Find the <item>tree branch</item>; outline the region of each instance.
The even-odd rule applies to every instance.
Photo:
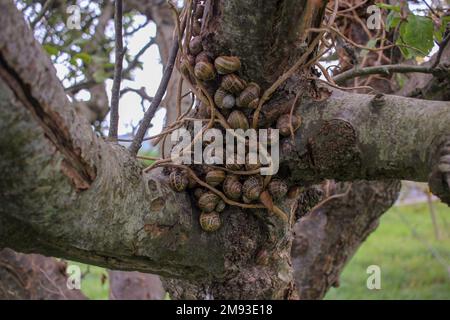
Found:
[[[118,131],[119,111],[120,89],[122,73],[123,59],[124,51],[123,47],[122,28],[122,13],[123,9],[122,4],[122,0],[115,0],[115,64],[113,84],[111,98],[110,119],[109,138],[117,141]]]
[[[403,65],[397,64],[395,65],[385,65],[375,66],[360,68],[354,68],[346,71],[340,74],[333,78],[336,84],[342,84],[346,81],[355,77],[371,75],[376,74],[389,75],[393,73],[423,73],[437,75],[442,74],[443,70],[438,69],[434,67],[421,66],[407,65]]]

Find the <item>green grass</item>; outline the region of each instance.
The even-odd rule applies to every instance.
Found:
[[[339,288],[333,288],[326,294],[326,299],[450,299],[450,208],[440,203],[434,203],[438,218],[438,223],[442,236],[442,240],[436,240],[427,204],[393,207],[383,216],[379,227],[363,244],[345,268],[341,276]],[[370,265],[378,265],[381,269],[381,290],[369,290],[365,284],[369,275],[365,272]],[[433,249],[443,261],[439,261],[432,253]]]
[[[395,207],[391,209],[383,216],[379,227],[363,244],[345,268],[341,276],[339,288],[332,288],[328,293],[325,299],[450,299],[450,273],[433,255],[424,242],[429,243],[438,253],[450,269],[450,208],[439,203],[435,203],[438,218],[438,222],[442,235],[443,240],[436,240],[434,234],[431,220],[427,205],[423,204]],[[79,264],[85,275],[82,281],[82,292],[91,299],[107,299],[109,290],[108,279],[102,285],[102,275],[108,276],[105,269],[91,266],[88,273],[86,265]],[[366,270],[369,265],[378,265],[381,269],[381,290],[368,290],[366,286],[367,275]],[[418,235],[413,235],[411,227],[415,229]]]

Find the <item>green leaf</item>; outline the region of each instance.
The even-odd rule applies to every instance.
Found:
[[[44,44],[43,46],[45,51],[50,55],[55,55],[55,56],[59,54],[60,50],[55,46],[50,44]]]
[[[81,53],[76,53],[73,57],[73,58],[82,60],[84,64],[88,64],[92,61],[92,57],[87,53],[83,52],[79,52]]]
[[[441,19],[441,23],[440,27],[435,33],[436,40],[439,42],[441,42],[443,38],[443,36],[445,32],[447,24],[450,23],[450,16],[443,16]]]
[[[404,56],[408,59],[418,56],[424,56],[428,54],[433,47],[433,24],[431,19],[427,17],[414,15],[410,14],[407,19],[407,22],[402,23],[400,27],[400,36],[396,43],[400,45],[406,45],[409,47],[401,46],[399,47]]]
[[[107,73],[103,70],[97,70],[93,75],[94,80],[98,83],[102,83],[103,82],[107,79],[109,78],[109,74]]]
[[[399,5],[391,5],[383,3],[376,3],[377,6],[382,9],[393,11],[400,13],[401,11],[401,9]]]
[[[396,28],[399,24],[401,21],[401,17],[399,13],[395,11],[390,11],[386,19],[386,31],[388,32],[392,29]]]

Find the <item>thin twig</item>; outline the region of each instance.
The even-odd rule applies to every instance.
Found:
[[[177,36],[173,41],[173,43],[163,75],[162,79],[154,98],[151,104],[144,115],[144,117],[133,141],[129,148],[130,154],[136,155],[141,147],[144,138],[147,131],[165,93],[170,79],[172,74],[179,48],[179,41]]]
[[[47,0],[44,4],[41,10],[36,18],[30,23],[31,29],[34,29],[41,19],[44,17],[50,6],[54,0]]]
[[[362,68],[354,68],[346,71],[334,77],[333,80],[338,84],[343,84],[346,80],[361,76],[364,76],[376,74],[381,74],[388,75],[392,73],[433,73],[437,71],[432,67],[419,66],[409,65],[382,65],[380,66],[374,66]]]
[[[432,68],[436,68],[440,62],[441,58],[442,55],[445,48],[449,42],[450,40],[450,31],[444,38],[439,45],[439,50],[436,56],[436,58],[432,66]]]
[[[115,3],[115,63],[114,76],[111,99],[110,121],[109,134],[110,139],[117,140],[118,133],[119,111],[120,89],[122,73],[123,63],[123,58],[124,52],[123,48],[122,27],[122,14],[123,10],[122,5],[122,0],[116,0]]]

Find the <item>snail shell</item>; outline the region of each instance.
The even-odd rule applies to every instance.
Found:
[[[178,192],[181,192],[185,190],[189,184],[189,181],[187,175],[178,171],[174,171],[170,174],[169,178],[172,189]]]
[[[207,173],[205,179],[208,184],[212,186],[216,186],[223,182],[225,178],[225,172],[222,170],[212,170]]]
[[[239,58],[234,56],[220,56],[215,59],[215,66],[218,72],[218,73],[223,75],[232,73],[239,70],[241,67],[241,63]]]
[[[198,200],[198,206],[202,211],[207,212],[211,212],[214,210],[220,199],[217,195],[209,191],[201,195],[199,199]]]
[[[204,51],[200,52],[195,58],[195,63],[204,62],[210,62],[210,58],[206,52]]]
[[[255,99],[249,102],[248,106],[246,107],[253,109],[257,109],[257,108],[259,104],[260,99],[258,98]]]
[[[222,108],[229,109],[233,108],[235,104],[235,100],[234,96],[228,93],[228,92],[221,88],[220,88],[215,92],[214,97],[214,101],[217,106],[217,107]]]
[[[268,251],[264,249],[263,249],[259,251],[256,257],[256,263],[259,265],[264,266],[268,265],[270,257]]]
[[[195,198],[199,199],[201,196],[202,195],[207,192],[205,189],[200,188],[196,188],[194,191],[194,194]]]
[[[258,199],[262,191],[263,185],[261,176],[251,176],[251,177],[247,179],[244,183],[242,188],[244,196],[248,199],[252,201]]]
[[[211,63],[203,61],[199,61],[195,66],[194,71],[195,77],[200,80],[205,81],[213,80],[216,76],[215,72],[214,67]]]
[[[217,205],[216,204],[215,211],[219,213],[220,213],[224,211],[226,207],[226,203],[222,200],[221,199]]]
[[[204,212],[200,214],[199,222],[203,230],[209,232],[213,232],[219,229],[221,225],[221,221],[220,216],[218,213],[213,211],[214,212],[206,213]]]
[[[284,114],[279,117],[277,121],[276,128],[279,129],[280,134],[284,136],[288,136],[291,134],[290,129],[290,115],[288,114]],[[301,122],[301,121],[300,117],[296,115],[292,115],[292,126],[295,132],[295,130],[300,126]]]
[[[189,45],[189,51],[192,55],[196,55],[200,53],[203,49],[202,44],[202,39],[200,36],[196,36],[190,40]]]
[[[280,199],[287,195],[287,191],[288,193],[288,188],[287,184],[282,181],[278,179],[274,179],[268,184],[268,188],[269,192],[272,196],[272,197],[276,199]]]
[[[223,184],[223,190],[226,196],[231,199],[236,200],[237,200],[241,197],[242,193],[242,185],[239,181],[239,180],[238,176],[234,175],[228,175],[225,180]]]
[[[194,56],[188,55],[187,56],[182,58],[180,62],[180,71],[185,75],[189,75],[189,69],[194,66],[195,60]]]
[[[249,123],[247,118],[243,112],[237,110],[233,110],[228,117],[227,121],[231,128],[236,129],[241,129],[245,130],[249,129]]]
[[[238,106],[241,107],[248,107],[250,103],[254,100],[259,98],[261,91],[261,89],[258,84],[252,82],[242,91],[240,95],[238,100],[239,104]]]
[[[246,86],[246,82],[235,74],[227,74],[222,78],[221,87],[227,91],[228,91],[234,94],[238,94],[243,90],[244,90]]]

